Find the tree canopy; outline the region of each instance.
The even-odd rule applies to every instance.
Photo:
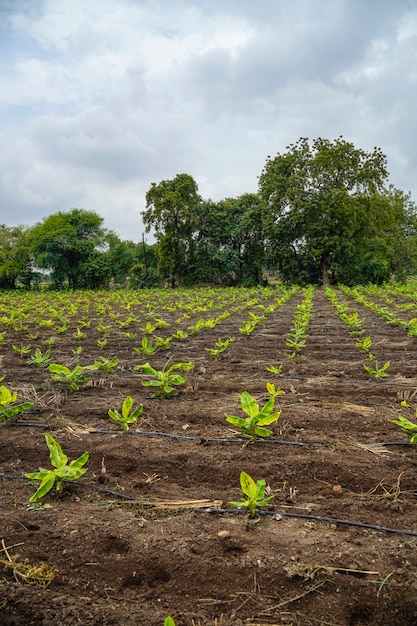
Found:
[[[150,245],[122,240],[113,232],[103,228],[103,218],[94,212],[78,209],[53,214],[31,227],[0,227],[0,289],[36,284],[37,268],[44,269],[54,288],[102,288],[112,284],[137,288],[168,284],[172,286],[205,283],[221,285],[252,285],[262,283],[268,273],[275,273],[280,280],[298,284],[337,282],[348,284],[386,281],[393,276],[400,280],[417,272],[417,211],[410,195],[388,184],[387,158],[378,147],[366,152],[341,137],[335,140],[301,138],[273,158],[269,156],[259,178],[258,191],[216,201],[201,198],[196,182],[191,175],[184,173],[151,185],[146,195],[146,208],[141,215],[147,232],[154,231],[157,243]]]
[[[81,209],[75,208],[68,212],[58,212],[46,218],[32,228],[29,235],[31,250],[38,267],[52,272],[52,280],[57,287],[62,287],[66,280],[70,288],[85,287],[85,278],[89,273],[97,276],[97,274],[106,275],[106,268],[102,266],[102,258],[97,255],[97,249],[103,244],[105,232],[102,226],[103,218],[95,213]]]
[[[327,283],[330,271],[334,277],[338,270],[352,263],[352,259],[365,258],[371,241],[382,236],[404,218],[404,206],[392,202],[394,198],[386,189],[388,175],[385,156],[378,147],[369,152],[355,148],[353,144],[340,137],[333,142],[319,138],[310,143],[307,139],[303,138],[288,147],[287,152],[268,159],[259,179],[259,194],[265,204],[264,221],[269,237],[269,257],[276,262],[281,273],[288,279],[297,275],[308,281]]]

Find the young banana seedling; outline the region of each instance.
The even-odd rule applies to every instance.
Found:
[[[414,444],[417,443],[417,425],[406,418],[399,412],[397,420],[388,420],[391,422],[400,426],[403,432],[409,437],[410,443]],[[400,403],[403,407],[407,407],[407,403],[408,402],[404,401]],[[417,409],[416,411],[416,418],[417,416]]]
[[[259,507],[268,505],[272,501],[275,496],[273,495],[265,497],[266,485],[266,481],[262,479],[258,480],[256,483],[250,475],[243,471],[240,474],[240,483],[242,491],[246,498],[244,497],[239,501],[232,501],[228,502],[228,505],[234,508],[245,508],[248,510],[250,518],[255,518]]]
[[[236,426],[240,427],[242,434],[250,436],[248,443],[255,443],[258,437],[267,437],[272,434],[272,431],[263,427],[277,421],[281,415],[281,411],[273,412],[275,401],[275,397],[282,392],[276,391],[274,386],[267,382],[267,389],[271,396],[263,408],[261,410],[259,405],[254,397],[249,392],[245,391],[240,396],[242,410],[248,415],[247,419],[226,414],[227,421]]]
[[[11,392],[7,387],[2,385],[0,388],[0,423],[7,423],[9,420],[18,415],[22,412],[30,408],[34,403],[32,402],[28,402],[20,404],[16,404],[17,396],[17,392]]]
[[[124,432],[127,432],[129,429],[129,425],[135,425],[137,421],[143,410],[143,405],[141,404],[134,410],[131,412],[133,405],[133,399],[131,396],[127,396],[123,402],[122,407],[122,413],[120,414],[117,410],[113,410],[109,409],[108,412],[109,417],[120,426],[123,427]]]
[[[76,480],[86,472],[88,468],[83,468],[89,457],[89,453],[85,452],[82,456],[68,464],[68,458],[63,452],[61,447],[48,432],[45,435],[46,442],[50,452],[50,460],[54,469],[46,469],[40,468],[38,472],[24,474],[27,478],[41,481],[38,489],[31,497],[29,501],[31,503],[35,502],[49,492],[55,486],[59,496],[62,494],[64,480]]]
[[[187,378],[172,372],[179,370],[187,373],[193,370],[194,366],[193,362],[185,362],[174,364],[168,368],[169,362],[168,360],[162,370],[156,370],[148,363],[141,365],[134,366],[133,370],[141,371],[145,374],[151,375],[155,377],[155,380],[148,380],[142,381],[142,386],[149,386],[159,388],[152,395],[153,398],[158,397],[162,399],[176,394],[175,386],[183,384],[187,381]]]

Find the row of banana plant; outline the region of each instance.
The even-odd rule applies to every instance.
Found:
[[[287,355],[288,358],[293,359],[298,355],[301,350],[306,344],[308,328],[312,312],[315,288],[312,285],[303,289],[303,298],[300,304],[296,305],[291,327],[289,331],[286,335],[286,346],[291,350]]]
[[[380,380],[389,376],[388,369],[391,364],[389,360],[380,366],[378,361],[370,350],[374,342],[369,335],[359,340],[359,337],[366,332],[364,327],[365,319],[360,317],[357,311],[352,312],[350,308],[346,303],[339,300],[337,292],[328,286],[324,286],[324,290],[328,299],[337,312],[339,317],[347,326],[351,335],[357,338],[356,347],[361,353],[366,355],[365,362],[363,365],[364,369],[370,376],[376,380]]]

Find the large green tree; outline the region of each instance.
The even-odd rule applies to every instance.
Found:
[[[0,225],[0,289],[15,289],[17,277],[21,277],[22,282],[29,283],[32,275],[31,260],[30,253],[28,248],[27,229],[21,226],[17,226],[9,227],[5,225]]]
[[[172,287],[181,284],[194,255],[195,249],[195,243],[193,238],[197,221],[197,210],[201,200],[197,184],[189,174],[178,174],[173,180],[162,180],[159,184],[152,183],[146,195],[146,210],[142,212],[143,220],[148,233],[153,226],[158,244],[159,266],[163,276],[170,281]]]
[[[102,225],[104,219],[94,212],[76,208],[66,212],[58,212],[51,215],[30,229],[30,245],[37,267],[51,271],[51,278],[55,287],[60,288],[66,285],[70,288],[106,286],[108,274],[108,268],[100,253],[100,249],[103,245],[106,232]]]
[[[265,245],[265,234],[262,223],[263,205],[257,194],[245,194],[236,198],[229,198],[217,202],[209,201],[204,202],[199,206],[197,227],[195,236],[196,246],[194,261],[190,267],[189,280],[198,282],[215,281],[220,284],[256,284],[261,283]]]
[[[366,255],[370,242],[395,231],[405,214],[405,207],[393,193],[388,193],[386,187],[388,175],[385,156],[378,147],[369,152],[357,148],[340,137],[334,141],[319,138],[311,142],[303,137],[295,144],[290,145],[285,153],[268,159],[259,179],[259,194],[265,204],[264,215],[264,226],[268,233],[270,263],[277,266],[285,279],[302,282],[328,282],[330,274],[334,274],[360,255]]]

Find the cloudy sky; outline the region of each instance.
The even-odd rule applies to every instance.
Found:
[[[367,151],[378,145],[387,156],[391,184],[411,193],[417,203],[417,0],[0,0],[0,223],[32,225],[54,212],[77,207],[95,211],[104,218],[104,226],[115,231],[123,239],[140,240],[143,230],[140,213],[145,207],[145,195],[151,184],[184,172],[193,175],[202,197],[217,200],[257,191],[257,179],[266,161],[302,137],[334,139],[341,136]]]

